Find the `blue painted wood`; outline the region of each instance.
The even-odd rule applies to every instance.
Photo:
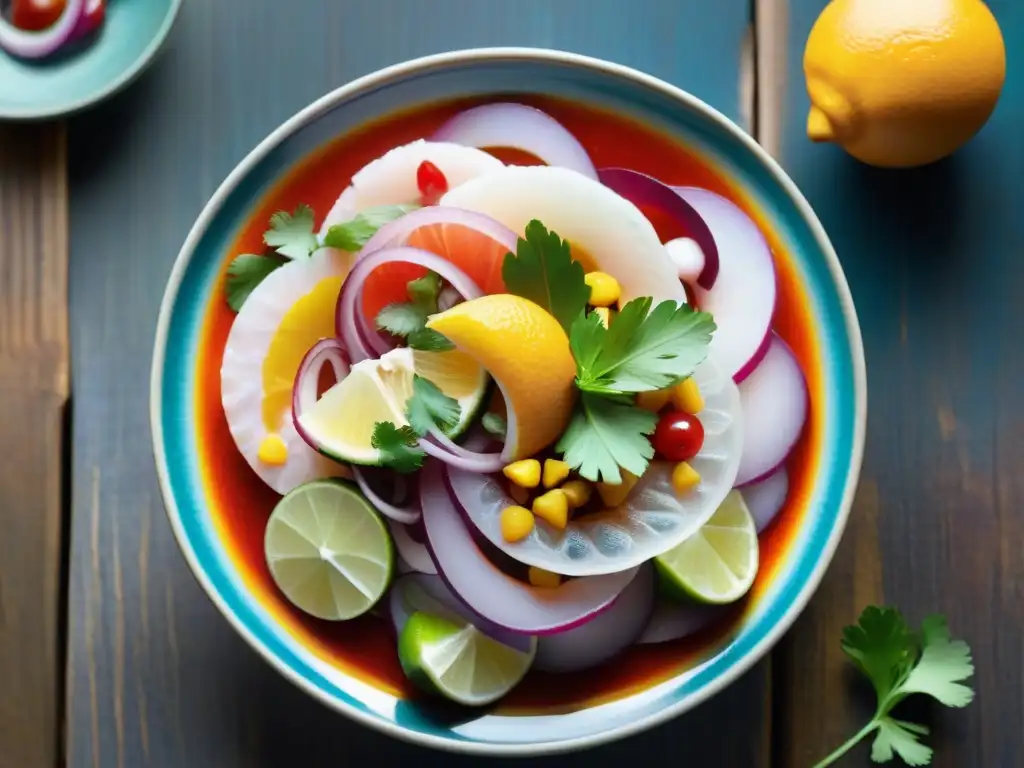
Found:
[[[192,221],[222,178],[267,132],[309,101],[351,78],[412,56],[470,46],[514,44],[564,48],[629,64],[688,88],[734,118],[738,116],[740,48],[748,17],[746,0],[719,2],[647,0],[517,0],[346,0],[222,0],[187,3],[165,53],[131,90],[72,122],[70,129],[71,221],[71,305],[74,417],[73,504],[67,707],[68,763],[73,766],[322,766],[403,759],[463,765],[471,761],[425,752],[373,734],[324,709],[281,679],[238,639],[195,584],[175,546],[157,492],[148,431],[148,377],[157,307],[172,261]],[[581,758],[559,758],[560,767],[587,762],[663,764],[666,757],[696,765],[765,766],[768,738],[766,666],[761,666],[699,711],[657,731]]]
[[[848,276],[863,328],[869,380],[869,419],[865,469],[848,532],[822,589],[775,656],[777,756],[780,765],[808,765],[843,741],[871,717],[871,702],[854,697],[837,641],[843,624],[850,623],[867,602],[882,600],[900,606],[915,622],[930,612],[945,612],[955,633],[964,636],[975,649],[977,701],[964,712],[943,711],[931,717],[936,766],[1006,766],[1019,764],[1024,708],[1019,689],[1024,676],[1020,639],[1024,633],[1024,561],[1018,550],[1024,539],[1024,486],[1020,469],[1024,461],[1024,356],[1021,352],[1024,307],[1019,296],[1024,279],[1024,146],[1019,138],[1024,119],[1024,7],[1018,0],[992,0],[989,4],[1003,29],[1009,60],[1005,91],[992,119],[973,141],[946,161],[915,170],[886,171],[865,167],[832,145],[814,145],[803,135],[808,104],[801,67],[802,50],[823,0],[790,0],[788,61],[783,163],[822,219]],[[866,746],[848,764],[868,765]]]

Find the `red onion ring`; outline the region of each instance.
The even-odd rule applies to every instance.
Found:
[[[512,148],[529,153],[548,165],[568,168],[594,179],[599,175],[582,144],[560,123],[540,109],[516,103],[492,103],[468,109],[456,115],[441,126],[432,137],[432,141],[445,141],[477,148]]]
[[[49,56],[68,42],[75,34],[86,11],[86,0],[68,0],[60,17],[48,28],[39,32],[31,32],[19,29],[0,16],[0,48],[17,57],[25,59],[36,59]]]
[[[371,486],[367,480],[363,469],[354,465],[351,468],[356,482],[366,499],[383,515],[398,523],[405,525],[417,522],[421,516],[421,510],[413,504],[407,507],[399,507],[383,499]],[[414,566],[412,562],[408,563]]]
[[[425,545],[412,539],[406,526],[390,519],[387,522],[395,547],[403,561],[415,572],[425,574],[436,574],[437,570]]]
[[[719,273],[719,252],[713,233],[699,212],[672,188],[655,178],[633,170],[621,168],[605,168],[598,171],[599,180],[604,184],[638,207],[651,207],[663,212],[681,225],[686,231],[687,235],[697,242],[705,255],[705,265],[696,281],[699,286],[707,290],[713,287]]]
[[[371,339],[363,339],[359,329],[361,310],[358,306],[362,288],[369,274],[384,264],[395,262],[404,262],[418,265],[437,273],[467,300],[478,298],[483,294],[476,285],[462,270],[443,258],[422,249],[400,246],[369,253],[355,264],[344,283],[336,310],[336,329],[339,336],[344,340],[353,363],[380,355]]]
[[[501,453],[479,453],[465,448],[455,443],[449,438],[439,431],[433,431],[430,436],[421,442],[421,447],[429,455],[448,464],[468,472],[488,474],[500,471],[503,466],[508,463]]]
[[[317,342],[304,356],[298,368],[292,391],[292,417],[297,432],[301,438],[315,450],[319,451],[320,447],[301,425],[300,416],[318,401],[319,376],[324,364],[331,364],[338,382],[348,376],[350,368],[345,348],[341,341],[335,338],[325,338]]]
[[[415,231],[428,226],[447,224],[463,226],[481,233],[511,251],[515,253],[518,237],[513,231],[493,218],[480,213],[459,208],[438,205],[425,207],[414,210],[399,218],[389,222],[383,226],[373,235],[360,252],[357,258],[361,259],[376,251],[406,245],[409,238]]]

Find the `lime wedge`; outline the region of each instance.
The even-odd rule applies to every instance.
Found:
[[[757,573],[759,562],[758,542],[755,524],[739,491],[734,490],[729,493],[713,515],[698,532],[674,548],[654,559],[663,589],[672,597],[684,597],[705,604],[723,604],[736,601],[750,589]]]
[[[346,483],[334,480],[318,480],[299,486],[283,497],[272,512],[265,531],[265,556],[274,581],[290,602],[308,614],[325,620],[345,620],[354,618],[370,610],[385,593],[392,579],[394,558],[392,542],[383,521],[358,490]]]
[[[401,665],[409,679],[423,690],[440,695],[463,705],[478,706],[494,702],[514,688],[526,674],[536,653],[536,640],[532,642],[528,654],[511,648],[483,634],[471,624],[416,611],[411,615],[399,637],[398,649]]]
[[[376,422],[391,422],[400,427],[408,423],[405,417],[406,404],[413,392],[413,377],[418,375],[432,382],[441,392],[457,401],[460,409],[459,421],[447,434],[456,438],[472,422],[483,403],[488,381],[487,372],[469,356],[459,351],[425,352],[398,347],[377,359],[364,360],[352,367],[348,376],[330,389],[299,418],[299,428],[322,453],[345,462],[363,465],[380,464],[379,452],[370,444]]]

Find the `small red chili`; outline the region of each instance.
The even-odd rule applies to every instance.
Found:
[[[416,175],[418,188],[421,194],[421,202],[425,205],[436,204],[439,200],[448,190],[448,182],[442,171],[435,164],[425,160],[418,166]]]

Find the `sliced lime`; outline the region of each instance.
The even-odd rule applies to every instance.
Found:
[[[729,493],[713,515],[698,532],[674,548],[654,559],[663,589],[674,597],[682,596],[701,603],[724,604],[738,600],[750,589],[757,573],[759,562],[759,550],[755,524],[739,491],[734,490]]]
[[[392,579],[394,558],[392,541],[381,518],[356,488],[342,481],[318,480],[299,486],[282,498],[273,511],[265,530],[265,556],[274,581],[290,602],[305,612],[322,619],[343,620],[355,618],[371,609],[385,593]]]
[[[301,415],[299,424],[303,432],[323,453],[345,462],[363,465],[379,465],[379,453],[371,444],[375,423],[387,421],[401,427],[408,423],[405,417],[406,405],[413,392],[413,378],[417,375],[429,380],[443,393],[459,402],[459,421],[447,434],[455,438],[472,422],[482,405],[488,382],[486,371],[469,356],[457,351],[425,352],[400,347],[378,358],[361,361],[352,367],[348,376],[325,393],[318,402]]]
[[[470,624],[416,611],[411,615],[400,635],[398,648],[401,665],[409,679],[426,692],[439,694],[462,705],[479,706],[493,702],[505,695],[520,682],[527,672],[536,653],[536,640],[532,642],[528,653],[511,648],[487,636]]]

